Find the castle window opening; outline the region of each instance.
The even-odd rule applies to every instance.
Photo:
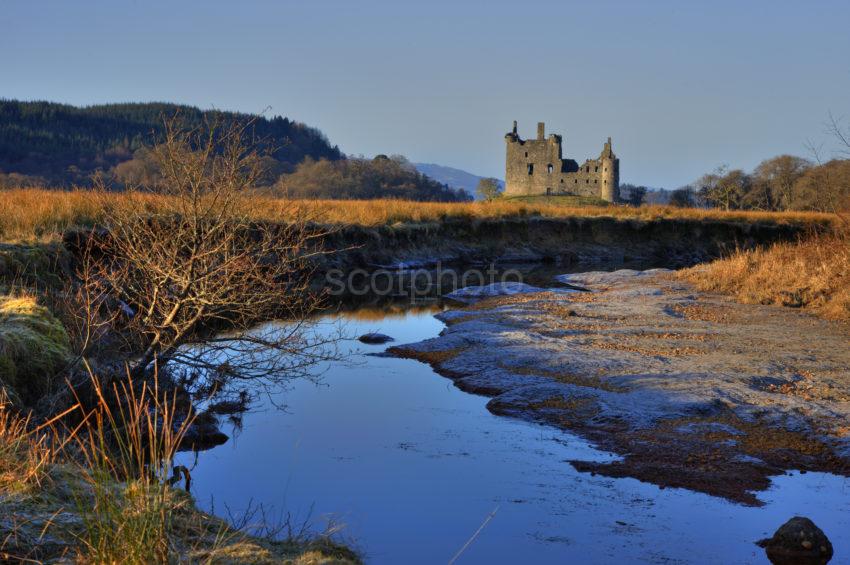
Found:
[[[552,188],[548,187],[547,187],[546,191],[546,195],[549,196],[552,194]]]
[[[528,164],[528,174],[531,175],[533,174],[533,164]]]
[[[598,165],[597,167],[596,165],[595,170],[594,172],[598,172]]]
[[[547,167],[547,171],[550,175],[553,171],[553,165],[551,164],[550,163]]]
[[[527,159],[528,155],[528,152],[525,152],[525,156]]]

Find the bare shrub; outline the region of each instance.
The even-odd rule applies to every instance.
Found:
[[[321,296],[310,289],[310,258],[317,252],[314,242],[321,236],[304,213],[290,212],[283,223],[256,222],[252,188],[263,174],[263,156],[245,142],[245,125],[209,123],[194,130],[181,130],[177,117],[166,121],[164,138],[148,153],[160,172],[155,183],[131,186],[117,199],[101,184],[93,195],[101,212],[101,225],[88,237],[79,274],[84,283],[84,298],[96,306],[80,309],[89,316],[85,323],[104,325],[123,340],[126,351],[139,353],[130,360],[131,373],[138,375],[153,365],[177,361],[193,371],[190,385],[200,376],[216,381],[215,389],[235,378],[256,378],[275,383],[306,374],[316,361],[333,355],[333,340],[313,339],[308,319],[321,305]],[[249,331],[254,322],[278,317],[293,321],[283,331]],[[224,327],[230,331],[225,337],[214,337],[214,333]],[[91,313],[105,310],[111,313],[98,318]],[[95,333],[90,329],[76,332],[87,337]]]

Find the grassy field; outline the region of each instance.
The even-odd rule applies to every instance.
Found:
[[[659,206],[645,206],[638,208],[624,206],[568,205],[560,199],[526,201],[514,199],[492,202],[448,203],[415,202],[396,200],[353,201],[349,200],[284,200],[258,196],[252,199],[253,218],[259,221],[284,221],[296,214],[329,224],[374,226],[413,222],[434,222],[455,219],[491,219],[536,216],[557,218],[602,216],[649,221],[660,219],[709,220],[791,223],[831,223],[834,215],[805,212],[789,212],[785,213],[732,211],[728,212],[712,209],[687,209]],[[82,190],[62,191],[39,189],[0,190],[0,241],[12,242],[54,239],[70,226],[91,225],[101,219],[102,209],[90,192]],[[162,197],[148,196],[141,201],[154,212],[164,204]],[[106,198],[125,198],[121,193],[113,193]]]

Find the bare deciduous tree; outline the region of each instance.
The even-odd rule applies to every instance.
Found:
[[[155,362],[161,366],[172,361],[195,376],[190,380],[199,388],[218,389],[233,379],[257,378],[273,383],[308,374],[308,367],[333,355],[333,339],[315,337],[308,318],[320,307],[321,297],[310,289],[310,258],[318,252],[314,242],[321,236],[304,217],[273,225],[253,222],[251,191],[263,174],[264,157],[245,143],[245,125],[212,123],[189,131],[180,128],[179,116],[166,121],[164,138],[149,153],[159,172],[157,183],[129,186],[122,198],[110,198],[101,185],[100,197],[106,219],[102,229],[92,235],[81,273],[88,296],[107,296],[125,312],[121,315],[104,318],[110,329],[125,340],[129,350],[136,353],[130,364],[131,371],[139,374]],[[250,329],[257,321],[283,317],[288,323],[264,329]],[[229,331],[224,337],[213,334],[224,327]]]
[[[483,178],[479,180],[476,189],[476,194],[482,199],[488,202],[492,201],[500,196],[502,192],[501,186],[498,180],[494,178]]]
[[[817,166],[809,169],[796,181],[794,188],[794,207],[800,209],[810,209],[835,213],[844,221],[842,212],[850,208],[850,160],[841,158],[825,161],[822,157],[822,147],[807,141],[807,147]],[[827,129],[836,128],[839,143],[842,139],[838,123],[833,120]]]
[[[762,161],[756,168],[753,174],[756,187],[760,189],[761,202],[766,210],[775,209],[786,210],[792,207],[794,186],[797,181],[811,166],[811,162],[803,158],[790,155],[781,155],[776,157]]]
[[[720,165],[714,172],[704,175],[696,181],[697,192],[704,200],[712,205],[728,210],[739,207],[737,206],[742,195],[739,184],[740,176],[744,174],[739,170],[728,172],[727,165]]]

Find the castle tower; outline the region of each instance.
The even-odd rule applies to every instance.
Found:
[[[602,185],[600,188],[600,197],[609,202],[616,202],[619,198],[619,160],[613,152],[611,137],[608,137],[601,154],[599,158],[601,169],[600,174]]]

